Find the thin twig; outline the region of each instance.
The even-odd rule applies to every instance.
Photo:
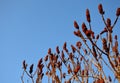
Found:
[[[21,77],[21,79],[22,83],[24,83],[23,76],[24,78],[24,70]]]
[[[112,30],[114,28],[115,24],[116,24],[119,17],[120,16],[117,16],[115,21],[114,22],[113,27],[112,25]]]

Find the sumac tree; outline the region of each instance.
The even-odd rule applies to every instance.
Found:
[[[86,9],[86,21],[87,21],[89,26],[86,26],[85,22],[84,21],[80,27],[76,21],[74,21],[74,25],[75,31],[73,32],[75,36],[77,36],[80,40],[81,41],[76,41],[76,44],[74,45],[70,45],[70,48],[67,47],[67,43],[66,41],[63,45],[63,49],[61,50],[60,51],[59,46],[56,46],[56,52],[52,52],[52,50],[53,49],[49,48],[46,56],[38,61],[38,63],[37,67],[35,71],[33,71],[34,64],[31,64],[30,68],[28,69],[27,70],[28,66],[25,60],[23,62],[23,73],[21,77],[22,83],[26,82],[25,81],[24,78],[24,74],[26,74],[32,81],[32,83],[40,83],[44,80],[42,80],[46,75],[48,78],[48,83],[63,83],[61,82],[68,83],[74,82],[83,83],[111,83],[117,80],[120,83],[120,55],[118,45],[118,36],[113,34],[114,28],[120,15],[120,8],[117,8],[116,13],[116,18],[113,22],[113,24],[111,23],[111,19],[109,18],[106,19],[104,16],[105,12],[104,7],[103,9],[102,4],[99,4],[98,7],[99,12],[101,16],[103,22],[105,26],[105,28],[103,28],[101,32],[96,35],[95,36],[94,31],[91,26],[91,20],[90,13],[89,9]],[[107,71],[108,71],[112,72],[108,75],[107,73],[109,73]],[[98,40],[99,42],[100,45],[98,45]],[[107,68],[107,70],[106,72],[105,68]],[[112,74],[112,78],[111,76]]]

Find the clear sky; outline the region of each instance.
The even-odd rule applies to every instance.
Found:
[[[61,48],[65,40],[69,45],[71,44],[75,44],[76,40],[78,40],[78,38],[73,35],[74,28],[73,25],[74,20],[75,20],[81,25],[84,20],[87,24],[85,14],[86,8],[89,8],[91,14],[92,22],[92,26],[96,34],[100,30],[104,28],[100,20],[101,20],[100,14],[98,12],[98,4],[102,2],[105,12],[106,10],[105,17],[110,17],[113,21],[115,18],[116,9],[120,6],[120,0],[91,0],[0,0],[0,82],[3,83],[21,83],[20,77],[22,73],[22,61],[25,60],[30,64],[32,63],[37,64],[38,60],[42,57],[44,57],[47,53],[48,48],[51,47],[54,52],[56,47],[58,44]],[[114,33],[119,34],[120,32],[120,25],[119,26],[117,25],[120,24],[120,23],[120,19],[116,26]]]

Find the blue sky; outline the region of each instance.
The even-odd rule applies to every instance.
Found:
[[[91,14],[92,22],[92,26],[96,33],[103,29],[104,27],[101,22],[101,18],[98,12],[98,4],[102,2],[105,12],[106,10],[105,17],[111,17],[112,20],[116,19],[115,18],[116,9],[120,6],[120,2],[119,0],[115,0],[112,2],[104,0],[91,0],[93,1],[87,0],[36,0],[0,0],[0,82],[3,83],[21,83],[20,77],[22,73],[22,61],[25,60],[30,64],[32,63],[37,64],[38,60],[42,57],[44,57],[47,53],[47,49],[51,47],[54,52],[56,47],[58,44],[61,48],[65,40],[69,45],[71,44],[75,44],[75,42],[79,39],[73,35],[74,28],[73,25],[74,20],[76,20],[81,27],[82,22],[86,22],[87,24],[85,14],[86,8],[89,8]],[[120,21],[117,22],[114,33],[119,35],[120,31],[120,26],[118,26],[119,23],[120,25]]]

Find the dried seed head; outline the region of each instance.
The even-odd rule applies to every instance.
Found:
[[[69,74],[73,71],[72,70],[70,66],[70,64],[69,63],[67,67],[68,71],[68,75]]]
[[[107,18],[107,26],[110,27],[111,26],[111,22],[110,18]]]
[[[73,60],[74,55],[71,53],[69,55],[69,59],[72,60]]]
[[[37,67],[40,68],[38,69],[42,71],[42,69],[44,66],[42,63],[42,57],[39,61]]]
[[[48,54],[51,54],[51,48],[48,49]]]
[[[82,45],[82,44],[79,40],[77,43],[76,41],[76,46],[80,49]]]
[[[24,59],[23,64],[23,69],[25,69],[26,71],[27,65]]]
[[[63,46],[64,51],[65,50],[67,45],[66,41]]]
[[[62,62],[58,61],[57,64],[57,66],[60,70],[61,65],[62,67]]]
[[[49,57],[50,61],[53,61],[54,60],[53,56],[55,55],[51,54]]]
[[[113,52],[118,53],[118,48],[115,46],[113,46],[112,49]]]
[[[104,13],[103,9],[102,4],[99,4],[98,7],[99,13],[103,15]]]
[[[107,40],[104,38],[103,37],[102,42],[103,44],[107,44]]]
[[[77,29],[79,29],[79,26],[77,22],[75,20],[74,23],[74,27]]]
[[[116,16],[120,16],[120,8],[118,8],[116,12]]]
[[[83,32],[85,33],[87,30],[87,28],[84,22],[83,21],[82,28]]]
[[[58,45],[56,48],[56,52],[59,54],[60,53]]]
[[[87,30],[85,34],[87,35],[85,36],[90,36],[91,34],[89,30]]]
[[[33,68],[34,64],[33,63],[30,67],[29,73],[31,74],[33,72]]]
[[[77,36],[78,36],[78,34],[75,30],[74,32],[74,35]]]
[[[64,56],[65,58],[64,52],[62,50],[61,57],[64,62]]]
[[[107,45],[107,41],[104,37],[102,40],[103,47],[103,51],[104,50],[107,52],[109,52],[109,49]]]
[[[72,44],[71,47],[74,54],[76,50],[76,49]]]
[[[39,64],[41,64],[43,60],[41,59],[43,58],[41,58],[38,63]]]
[[[88,30],[85,32],[86,36],[90,37],[90,36],[94,37],[94,32],[90,30]]]
[[[77,74],[80,69],[80,65],[77,65],[73,71],[74,71],[74,74]]]
[[[46,55],[44,59],[44,61],[47,61],[48,59],[48,55]]]
[[[66,50],[64,51],[68,52],[67,45],[66,41],[63,46],[63,50]]]
[[[86,9],[86,18],[88,22],[91,22],[89,9]]]
[[[58,59],[58,55],[53,55],[53,61],[56,63]]]
[[[74,31],[74,35],[79,36],[77,37],[82,37],[81,34],[80,30],[76,31]]]

